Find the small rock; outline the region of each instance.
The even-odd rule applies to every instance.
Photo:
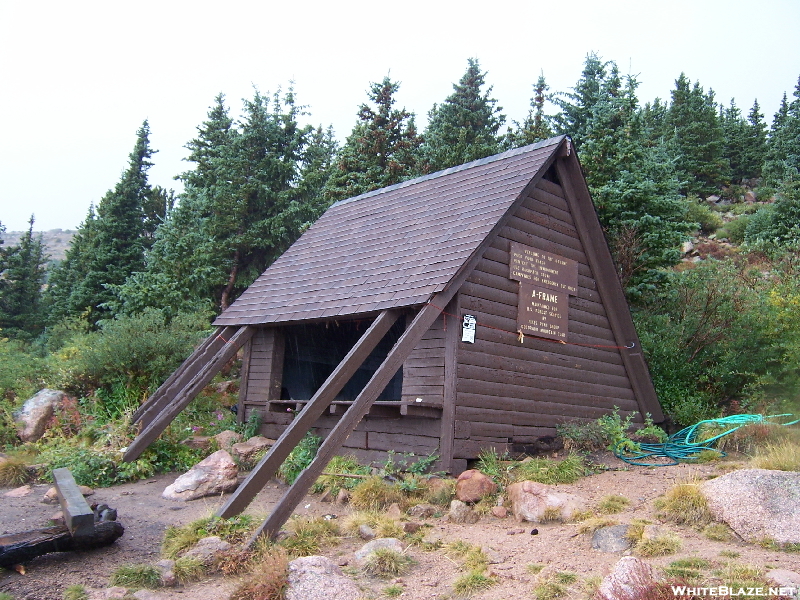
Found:
[[[632,544],[630,540],[626,537],[629,527],[628,525],[623,524],[621,525],[609,526],[598,529],[592,534],[592,548],[605,552],[621,552],[630,548]]]
[[[47,504],[58,504],[58,494],[56,489],[54,486],[49,488],[42,498],[41,502]],[[90,487],[80,485],[79,489],[84,497],[94,495],[94,490]],[[120,495],[126,495],[125,491]],[[128,492],[127,494],[129,494],[133,492]]]
[[[385,512],[386,516],[394,520],[400,520],[402,517],[402,512],[398,503],[392,503]]]
[[[225,450],[230,450],[231,446],[234,444],[242,441],[242,435],[231,430],[226,430],[214,436],[215,439],[219,448]]]
[[[235,443],[231,446],[231,454],[236,457],[241,461],[247,462],[252,460],[259,452],[269,448],[275,444],[275,440],[270,439],[262,436],[253,436],[245,442]]]
[[[363,524],[359,526],[358,534],[360,538],[366,541],[375,539],[376,535],[375,531],[367,524]]]
[[[329,600],[333,598],[337,600],[356,600],[362,597],[362,593],[354,581],[343,575],[341,569],[329,559],[321,556],[309,556],[293,560],[289,564],[288,588],[286,592],[286,600]]]
[[[477,470],[472,469],[462,472],[457,479],[456,488],[456,498],[463,502],[472,503],[477,502],[485,496],[493,494],[497,492],[497,486],[490,477]]]
[[[582,498],[572,494],[557,491],[555,487],[531,481],[521,481],[508,486],[507,493],[512,505],[512,511],[517,521],[528,521],[540,523],[552,519],[552,513],[555,513],[562,522],[569,521],[575,513],[585,509],[586,505]]]
[[[403,552],[404,549],[402,543],[397,538],[379,538],[373,540],[362,546],[362,548],[355,552],[355,558],[359,561],[364,561],[369,554],[380,548],[387,548],[399,552]]]
[[[610,574],[603,579],[596,594],[599,600],[637,600],[643,597],[643,592],[657,581],[653,568],[647,563],[635,557],[627,556],[620,559],[615,566]]]
[[[63,405],[68,396],[65,392],[46,388],[41,390],[35,395],[27,400],[19,411],[14,415],[19,437],[24,442],[34,442],[43,436],[57,409]]]
[[[506,518],[508,514],[507,508],[500,506],[494,506],[491,511],[493,516],[497,518],[502,519]]]
[[[781,587],[795,588],[796,590],[800,590],[800,573],[783,569],[775,569],[766,573],[765,577],[773,581],[777,585]]]
[[[214,389],[216,393],[221,394],[228,394],[232,393],[236,391],[238,387],[237,381],[233,380],[229,380],[220,382],[214,385]]]
[[[473,511],[470,506],[459,500],[451,500],[450,510],[448,514],[448,519],[450,522],[464,524],[473,524],[478,522],[480,518],[479,514]]]
[[[194,435],[184,439],[181,443],[184,445],[194,449],[199,449],[206,450],[211,447],[211,442],[212,438],[209,436]]]
[[[423,519],[433,517],[438,510],[437,507],[430,504],[422,503],[424,504],[418,504],[410,508],[408,511],[409,516],[416,518],[421,518]]]
[[[138,600],[165,600],[165,596],[151,590],[143,589],[139,589],[131,595]]]
[[[329,487],[329,489],[327,489],[320,495],[319,500],[320,502],[329,503],[333,501],[332,495],[332,491]]]
[[[409,521],[402,524],[403,531],[408,534],[412,534],[417,532],[422,526],[421,524],[411,521]]]
[[[496,551],[490,547],[484,545],[481,549],[486,556],[488,560],[489,564],[498,564],[504,562],[505,559]]]
[[[238,477],[238,468],[226,450],[219,450],[196,465],[186,473],[177,478],[175,482],[167,487],[162,494],[165,499],[184,501],[191,500],[206,496],[218,495],[225,492],[233,492],[239,484]]]
[[[53,514],[50,518],[50,522],[51,521],[56,525],[64,525],[65,523],[63,511],[57,511],[57,512]]]
[[[30,494],[32,490],[30,485],[26,485],[13,489],[5,493],[3,497],[12,498],[19,498],[24,497]]]
[[[178,582],[173,570],[176,561],[168,559],[164,559],[157,562],[155,566],[159,569],[161,576],[161,585],[164,587],[172,587],[176,586]]]
[[[509,535],[514,535],[521,534],[525,533],[526,530],[522,528],[513,528],[515,529],[511,529],[507,530],[506,534]]]
[[[124,598],[127,594],[127,588],[119,586],[114,586],[104,590],[104,598],[108,600],[120,600]]]
[[[665,533],[664,528],[658,525],[651,524],[649,525],[645,525],[642,531],[641,540],[649,540],[657,538],[661,536]]]
[[[336,503],[342,505],[349,503],[350,496],[349,492],[343,488],[341,488],[336,498]]]
[[[217,555],[230,549],[231,545],[217,536],[210,536],[201,539],[190,549],[183,556],[196,558],[201,561],[204,565],[208,566],[212,565]]]

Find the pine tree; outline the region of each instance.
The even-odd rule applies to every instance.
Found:
[[[770,186],[780,186],[783,182],[796,181],[800,175],[800,77],[793,93],[794,99],[788,104],[785,93],[780,107],[774,118],[767,146],[767,154],[763,169],[765,181]]]
[[[328,202],[344,199],[406,180],[419,174],[418,153],[421,141],[417,134],[414,115],[403,109],[394,108],[396,94],[400,84],[387,76],[379,83],[371,83],[368,95],[371,104],[362,104],[358,113],[358,121],[339,154],[325,189],[324,195]]]
[[[491,97],[492,87],[483,92],[486,72],[481,72],[479,62],[476,58],[469,58],[467,70],[457,84],[453,84],[454,92],[440,105],[435,105],[428,114],[429,122],[423,137],[422,153],[425,172],[432,172],[495,154],[503,150],[503,140],[497,133],[505,121],[501,106],[497,106],[497,100]]]
[[[45,266],[47,259],[41,235],[35,236],[33,232],[34,220],[33,214],[29,221],[29,228],[18,245],[4,251],[0,272],[0,327],[5,335],[21,338],[32,338],[40,333],[44,325],[44,317],[42,309],[42,288],[45,278]]]
[[[594,107],[608,91],[604,89],[607,76],[607,70],[610,65],[616,71],[616,65],[611,61],[605,62],[595,53],[591,53],[586,56],[583,70],[580,78],[571,92],[553,94],[551,101],[559,107],[560,112],[554,116],[555,131],[559,134],[570,135],[577,148],[580,148],[585,138]]]
[[[740,182],[751,177],[751,173],[754,167],[749,162],[751,137],[748,122],[744,119],[740,110],[735,104],[735,100],[731,99],[729,107],[723,109],[720,105],[720,113],[719,117],[724,137],[724,150],[723,155],[729,164],[731,181]]]
[[[549,87],[546,82],[544,75],[541,73],[534,87],[534,95],[531,99],[529,112],[522,124],[515,121],[515,129],[509,131],[509,144],[513,147],[520,147],[553,137],[553,131],[549,123],[549,119],[544,110],[544,105],[548,98]]]
[[[672,93],[672,99],[667,116],[667,124],[670,137],[670,142],[679,176],[685,182],[681,191],[685,194],[691,193],[704,196],[711,194],[727,181],[729,167],[724,157],[724,136],[718,115],[713,90],[705,93],[697,81],[693,87],[686,75],[682,72]]]
[[[766,158],[767,144],[767,127],[757,99],[755,100],[753,106],[748,114],[747,121],[747,135],[748,139],[747,148],[744,161],[744,167],[745,177],[752,179],[761,177],[763,164]]]

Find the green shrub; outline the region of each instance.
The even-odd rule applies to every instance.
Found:
[[[292,484],[300,474],[311,462],[314,458],[321,442],[322,438],[313,434],[310,430],[301,440],[296,447],[292,450],[279,469],[277,474],[288,484]]]
[[[87,592],[83,585],[79,584],[75,584],[70,586],[65,589],[62,596],[62,600],[88,600],[89,597]]]
[[[735,244],[739,244],[743,243],[745,239],[745,235],[749,219],[748,215],[744,215],[725,224],[724,229],[724,237],[728,237],[729,241]],[[723,235],[722,230],[719,235]]]
[[[723,225],[723,221],[719,214],[715,212],[704,202],[695,198],[689,198],[687,203],[688,207],[686,218],[687,222],[694,222],[698,224],[702,232],[706,234],[710,234],[714,232]]]
[[[6,338],[0,329],[0,383],[0,405],[12,409],[17,408],[14,404],[33,396],[36,392],[45,387],[52,375],[47,361],[35,354],[31,346],[21,341]],[[5,437],[2,430],[2,424],[0,424],[0,436]]]
[[[338,476],[335,474],[357,475],[366,476],[371,473],[370,468],[359,464],[355,456],[334,456],[328,464],[325,470],[328,474],[324,474],[319,477],[312,487],[312,493],[320,493],[327,490],[335,496],[342,489],[352,490],[362,480],[357,477],[348,477]]]

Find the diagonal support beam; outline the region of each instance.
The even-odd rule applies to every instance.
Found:
[[[229,340],[224,340],[224,344],[216,352],[213,356],[204,361],[197,373],[192,377],[190,381],[177,392],[173,400],[159,412],[129,446],[123,458],[126,463],[137,459],[141,454],[164,430],[174,419],[196,396],[213,378],[216,374],[236,353],[241,346],[254,334],[255,328],[251,326],[243,326],[237,330]]]
[[[321,445],[315,457],[307,468],[303,470],[250,540],[251,545],[260,535],[266,535],[273,539],[277,533],[344,442],[357,426],[382,391],[440,314],[439,303],[435,297],[433,302],[424,306],[388,354],[386,358],[360,393]],[[447,305],[448,298],[440,304]],[[452,292],[446,295],[452,296]]]
[[[146,402],[142,404],[132,416],[132,420],[134,424],[141,422],[141,429],[146,428],[150,423],[175,397],[202,368],[205,363],[235,334],[237,327],[222,327],[206,338],[201,344],[170,376]]]
[[[282,463],[348,382],[399,317],[401,313],[395,310],[386,310],[379,315],[302,410],[288,426],[273,446],[217,513],[218,517],[227,518],[238,514],[247,507],[255,496],[277,472]]]

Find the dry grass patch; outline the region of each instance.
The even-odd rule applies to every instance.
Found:
[[[598,502],[597,511],[603,514],[616,514],[626,509],[630,504],[630,500],[624,496],[616,495],[609,495],[604,497]]]
[[[578,534],[592,533],[604,527],[613,526],[619,524],[619,521],[609,517],[592,517],[581,522],[577,529]]]
[[[389,548],[379,548],[367,555],[362,568],[364,572],[368,575],[385,579],[400,576],[408,572],[413,562],[409,556],[402,552]]]
[[[351,506],[359,510],[374,511],[382,510],[394,503],[403,504],[405,498],[402,492],[398,488],[380,477],[376,476],[364,480],[357,485],[352,491],[350,502]]]
[[[202,561],[196,558],[184,556],[176,560],[173,568],[173,572],[179,583],[184,584],[191,581],[195,581],[201,579],[206,575],[206,570]]]
[[[762,448],[759,449],[756,455],[751,461],[751,465],[756,468],[786,471],[800,471],[800,443],[788,438],[779,441],[768,443]]]
[[[279,541],[279,545],[283,547],[292,558],[314,555],[318,553],[322,547],[337,541],[339,533],[339,527],[336,521],[320,517],[312,518],[298,517],[290,520],[286,525],[286,529],[291,534]]]
[[[713,521],[713,517],[708,507],[708,502],[700,490],[699,481],[689,481],[675,486],[666,492],[664,496],[656,501],[655,505],[658,517],[679,524],[684,524],[697,527],[702,527]]]
[[[288,555],[283,548],[273,546],[268,549],[262,549],[259,559],[254,565],[253,574],[240,585],[230,596],[230,600],[283,600],[288,583]]]
[[[710,523],[704,528],[702,532],[705,537],[711,540],[727,542],[733,539],[733,532],[725,523]]]
[[[0,486],[7,486],[16,487],[21,486],[29,480],[30,476],[26,462],[18,457],[9,456],[0,460]]]
[[[469,597],[494,585],[498,582],[498,577],[486,574],[481,570],[473,570],[460,576],[454,581],[453,586],[454,593],[458,596],[463,597]]]
[[[383,538],[388,537],[401,538],[405,535],[401,524],[397,521],[382,513],[371,511],[358,511],[351,514],[343,520],[342,527],[343,531],[349,535],[355,536],[359,536],[359,529],[362,525],[366,525],[375,531],[377,537]]]
[[[160,586],[161,579],[161,575],[157,568],[151,565],[143,564],[130,564],[118,567],[112,574],[110,578],[110,584],[113,586],[120,586],[128,588],[141,588],[154,589]]]
[[[679,537],[672,533],[663,533],[650,538],[641,539],[636,545],[634,551],[638,556],[647,557],[664,556],[675,553],[682,547],[682,543]]]

